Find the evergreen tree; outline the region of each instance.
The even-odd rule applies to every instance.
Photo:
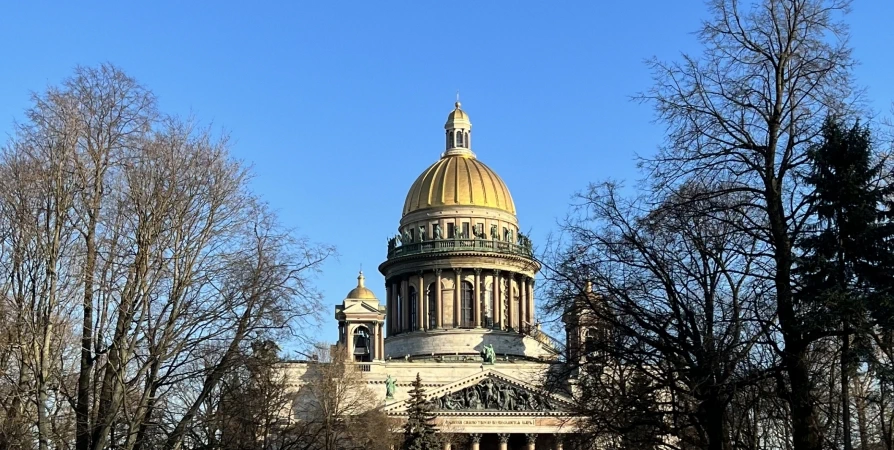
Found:
[[[433,422],[435,418],[433,413],[431,404],[426,400],[424,390],[421,383],[421,378],[417,372],[417,376],[413,384],[410,393],[408,411],[408,418],[404,430],[405,437],[403,447],[404,450],[437,450],[441,447]]]
[[[813,170],[806,180],[814,190],[809,199],[815,222],[814,232],[800,242],[804,255],[798,263],[803,285],[802,296],[811,309],[805,315],[804,332],[819,335],[839,335],[841,344],[841,394],[844,449],[851,450],[849,384],[848,379],[868,342],[866,338],[872,327],[870,311],[877,304],[884,304],[890,290],[892,265],[890,212],[885,203],[891,199],[891,188],[880,182],[882,165],[874,161],[870,130],[856,123],[849,128],[838,120],[830,118],[825,121],[822,131],[823,142],[808,153]]]

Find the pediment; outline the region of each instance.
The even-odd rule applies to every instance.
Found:
[[[377,306],[372,305],[366,302],[357,302],[345,306],[342,312],[347,314],[368,313],[370,312],[375,313],[379,313]]]
[[[464,414],[491,413],[516,413],[561,415],[571,410],[571,401],[565,397],[550,393],[530,384],[493,370],[488,370],[450,384],[436,388],[426,393],[426,397],[431,403],[436,414],[460,413]],[[403,401],[385,407],[386,412],[398,413],[406,409],[407,403]]]

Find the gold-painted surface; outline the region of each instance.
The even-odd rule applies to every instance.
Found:
[[[347,296],[347,298],[352,299],[377,299],[373,292],[369,289],[364,287],[358,287],[351,290]]]
[[[364,286],[365,278],[361,270],[357,278],[358,282],[358,286],[350,291],[347,296],[348,299],[376,299],[375,294],[369,289]]]
[[[404,215],[427,208],[446,206],[476,206],[494,208],[516,214],[515,207],[508,188],[501,178],[489,167],[469,154],[445,156],[425,170],[413,184],[407,195],[403,211]]]

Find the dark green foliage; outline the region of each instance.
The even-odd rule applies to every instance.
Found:
[[[815,192],[808,198],[815,229],[799,243],[805,253],[799,262],[797,274],[802,278],[802,302],[807,308],[802,313],[805,335],[817,338],[838,334],[840,347],[840,390],[842,445],[845,450],[854,449],[851,432],[850,379],[860,360],[872,362],[871,337],[876,328],[872,316],[883,322],[888,322],[886,311],[891,289],[892,259],[890,209],[886,203],[891,197],[890,188],[881,180],[882,164],[873,161],[870,130],[855,123],[850,129],[836,119],[829,118],[823,124],[821,144],[807,153],[813,169],[806,180]]]
[[[431,404],[426,400],[419,373],[413,383],[410,393],[408,411],[408,417],[407,422],[404,427],[405,433],[405,440],[402,448],[405,450],[439,450],[440,446],[440,442],[433,424],[435,417],[433,413]]]
[[[869,311],[881,322],[887,321],[884,305],[888,304],[891,291],[894,263],[892,259],[891,188],[881,182],[883,166],[874,160],[869,129],[858,124],[848,128],[839,121],[829,118],[823,125],[823,142],[808,153],[813,168],[806,181],[815,189],[809,200],[815,221],[815,231],[799,243],[805,253],[798,263],[802,286],[801,294],[809,310],[804,312],[804,329],[806,333],[825,334],[830,330],[841,330],[841,321],[848,322],[842,333],[859,338],[869,328]]]

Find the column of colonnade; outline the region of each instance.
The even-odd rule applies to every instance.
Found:
[[[480,442],[482,437],[482,433],[471,433],[467,435],[469,439],[468,450],[480,450]],[[536,450],[536,443],[538,434],[534,433],[525,433],[526,450]],[[499,450],[508,450],[508,444],[511,434],[509,433],[496,433],[499,444]],[[563,450],[563,435],[559,434],[554,434],[552,450]],[[461,448],[453,449],[453,445],[450,439],[446,439],[442,445],[442,450],[462,450]]]
[[[432,311],[427,297],[428,291],[424,271],[393,277],[386,281],[387,323],[387,332],[389,336],[413,330],[426,330],[431,328],[429,318],[431,314],[435,314],[435,329],[445,329],[443,294],[441,285],[445,275],[451,278],[454,286],[452,328],[462,327],[462,301],[461,290],[462,282],[470,269],[474,274],[472,311],[474,328],[483,327],[482,290],[482,283],[488,276],[493,280],[491,303],[493,325],[494,329],[522,331],[534,323],[533,279],[523,274],[497,269],[474,269],[452,268],[448,274],[442,274],[442,269],[436,269],[430,273],[435,273],[435,304],[437,311]],[[411,279],[416,286],[416,317],[411,324],[409,290]],[[518,301],[517,305],[512,296],[513,281],[518,288]]]

